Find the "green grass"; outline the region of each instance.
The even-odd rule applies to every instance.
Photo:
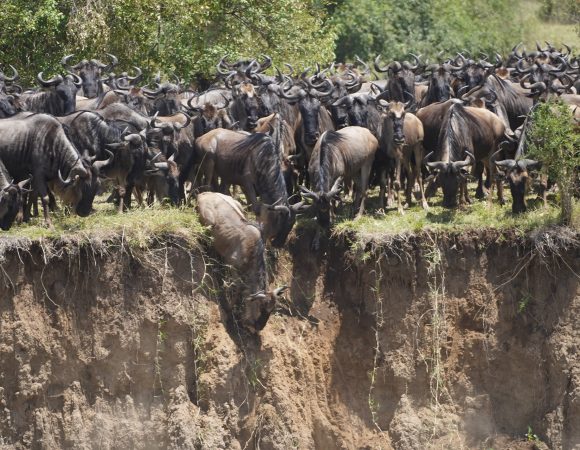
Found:
[[[95,211],[87,217],[80,217],[63,210],[50,213],[54,228],[50,229],[44,226],[41,212],[39,217],[32,218],[31,222],[13,226],[8,232],[0,232],[0,236],[10,236],[35,240],[73,237],[100,238],[105,238],[109,236],[122,236],[128,244],[140,247],[146,247],[153,237],[165,234],[172,234],[179,235],[191,241],[197,240],[204,232],[204,227],[200,224],[195,210],[191,207],[173,208],[159,205],[143,208],[136,207],[122,214],[118,214],[116,206],[105,201],[106,195],[95,199],[94,207]]]
[[[506,206],[501,206],[494,197],[494,202],[491,206],[485,201],[479,201],[473,198],[474,185],[470,185],[470,193],[474,202],[470,205],[466,205],[461,208],[451,209],[444,208],[441,204],[442,199],[440,195],[429,201],[430,209],[426,211],[416,204],[405,210],[405,214],[401,215],[394,209],[389,209],[385,214],[377,211],[377,199],[374,191],[367,203],[367,214],[358,219],[349,219],[346,207],[340,212],[333,231],[337,235],[350,234],[354,233],[364,241],[375,239],[386,236],[425,231],[449,231],[456,232],[472,230],[491,229],[504,230],[513,229],[523,234],[535,229],[558,224],[560,212],[559,206],[555,202],[555,195],[550,195],[548,207],[544,208],[541,200],[537,199],[535,195],[528,196],[527,201],[528,210],[525,214],[513,215],[511,211],[511,197],[508,189],[504,193],[506,200]],[[580,228],[580,204],[576,201],[574,209],[574,228]]]

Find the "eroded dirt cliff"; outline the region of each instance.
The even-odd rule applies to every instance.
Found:
[[[273,285],[288,284],[291,288],[259,337],[249,336],[228,319],[219,306],[227,280],[207,249],[174,235],[159,238],[147,249],[132,249],[119,237],[78,242],[2,242],[0,297],[0,448],[107,448],[308,449],[543,448],[580,449],[580,249],[577,235],[559,230],[522,237],[509,232],[403,236],[355,245],[346,238],[325,240],[317,253],[311,251],[311,231],[299,229],[286,250],[270,257]]]

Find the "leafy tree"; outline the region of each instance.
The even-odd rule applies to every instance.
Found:
[[[40,0],[33,2],[26,0],[3,0],[0,10],[0,63],[14,65],[24,73],[25,81],[31,82],[39,70],[59,70],[59,62],[64,54],[73,53],[78,57],[104,57],[104,52],[113,53],[118,57],[123,69],[138,64],[149,75],[161,70],[166,76],[174,72],[187,79],[198,77],[210,77],[215,71],[215,64],[226,53],[232,58],[254,56],[264,53],[271,55],[276,63],[289,62],[298,66],[310,65],[317,61],[328,61],[333,59],[335,33],[325,21],[325,2],[312,0]]]
[[[337,7],[333,18],[338,34],[336,54],[340,60],[353,60],[355,53],[369,61],[380,53],[386,58],[403,58],[410,52],[420,53],[433,60],[442,49],[448,52],[460,51],[465,49],[473,53],[480,51],[490,52],[507,50],[517,38],[517,30],[510,28],[515,9],[511,0],[492,0],[484,2],[466,2],[462,0],[408,0],[404,2],[367,0],[346,0]]]
[[[578,167],[580,167],[580,135],[576,127],[571,109],[568,105],[558,100],[540,104],[535,109],[532,116],[533,123],[529,136],[530,142],[529,157],[542,161],[548,176],[557,183],[561,197],[561,219],[564,224],[570,224],[572,220],[573,194],[578,177]]]

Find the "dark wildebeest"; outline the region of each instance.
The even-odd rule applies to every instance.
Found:
[[[196,140],[196,147],[207,182],[215,184],[215,176],[220,176],[223,185],[239,185],[262,223],[264,239],[272,239],[272,245],[279,248],[283,245],[295,222],[297,213],[303,207],[302,202],[291,206],[288,202],[287,192],[281,168],[279,151],[268,134],[260,133],[250,134],[221,129],[217,129],[209,132]],[[256,198],[260,196],[260,204]]]
[[[157,113],[162,116],[169,116],[175,114],[181,110],[180,86],[172,83],[167,82],[159,84],[157,89],[154,91],[141,87],[141,92],[152,102],[147,106],[148,114],[153,115]]]
[[[268,287],[265,256],[265,248],[259,227],[251,223],[247,220],[240,204],[231,197],[219,193],[207,192],[197,195],[197,207],[202,224],[211,227],[216,252],[221,256],[226,264],[231,266],[235,269],[242,284],[240,298],[226,305],[239,321],[242,327],[253,333],[257,333],[264,328],[276,304],[277,297],[287,288],[283,287],[269,292]]]
[[[490,166],[490,156],[494,154],[505,132],[505,126],[497,116],[486,109],[480,108],[465,107],[459,103],[453,103],[445,115],[439,139],[438,152],[436,156],[436,162],[428,162],[427,166],[434,170],[435,181],[442,187],[444,198],[443,203],[444,207],[454,207],[457,203],[457,191],[461,188],[460,202],[466,201],[470,202],[467,191],[466,174],[464,168],[480,161],[489,172],[493,181],[495,168]],[[503,204],[503,191],[501,183],[498,183],[498,193],[499,201]],[[478,185],[478,191],[483,191],[482,179],[480,177]]]
[[[0,118],[4,118],[11,117],[18,113],[19,106],[16,99],[15,95],[5,93],[5,92],[0,90]]]
[[[148,149],[147,148],[145,133],[141,131],[142,135],[137,133],[124,135],[121,142],[106,145],[107,149],[112,150],[114,155],[114,163],[105,168],[103,172],[106,176],[114,181],[119,200],[118,211],[119,213],[123,212],[125,206],[130,208],[130,200],[132,192],[136,182],[144,176]]]
[[[41,197],[45,221],[47,225],[51,224],[48,212],[49,195],[48,182],[60,198],[73,208],[78,215],[86,216],[91,212],[93,199],[100,185],[99,176],[100,167],[109,162],[97,161],[90,162],[82,157],[68,139],[61,124],[53,117],[43,114],[22,114],[0,121],[0,156],[10,174],[18,181],[26,179],[32,174],[32,190]],[[66,181],[62,179],[61,174],[67,175]]]
[[[59,75],[49,80],[43,80],[42,72],[37,75],[37,80],[45,90],[34,92],[28,91],[21,94],[20,101],[24,110],[35,112],[50,114],[54,116],[62,116],[73,113],[76,107],[76,94],[78,89],[81,85],[81,81],[78,76],[71,74],[63,77]]]
[[[515,130],[522,125],[533,104],[533,100],[515,90],[511,83],[492,73],[481,86],[477,87],[462,95],[462,99],[466,100],[469,98],[478,98],[491,99],[495,97],[494,101],[500,104],[504,109],[508,119],[510,129]]]
[[[367,128],[352,126],[336,131],[328,131],[322,134],[315,147],[308,167],[313,190],[301,188],[305,196],[313,199],[318,222],[322,227],[329,227],[333,222],[335,213],[333,203],[339,193],[339,180],[343,180],[348,183],[354,181],[354,191],[353,212],[356,217],[361,216],[364,212],[364,204],[373,161],[378,145],[378,141]]]
[[[407,172],[406,201],[410,207],[412,200],[412,192],[415,182],[419,182],[422,208],[429,209],[426,201],[421,173],[421,165],[423,158],[423,126],[420,120],[413,114],[406,112],[406,105],[400,102],[387,102],[381,99],[377,107],[382,113],[383,123],[381,141],[388,156],[395,160],[394,180],[393,185],[397,198],[398,211],[403,214],[403,208],[400,196],[401,182],[401,177],[403,169]],[[381,207],[384,207],[384,191],[381,182]],[[414,157],[414,165],[412,168],[412,157]]]
[[[451,71],[462,69],[447,63],[445,64],[431,64],[425,68],[425,72],[430,72],[428,88],[427,91],[421,101],[421,106],[424,107],[437,102],[444,102],[450,99],[452,95],[451,80]]]
[[[380,55],[378,55],[374,62],[375,70],[382,73],[388,72],[388,79],[386,87],[383,91],[385,93],[383,97],[386,101],[410,102],[414,102],[415,96],[415,76],[414,71],[420,67],[420,61],[415,55],[411,55],[416,59],[416,63],[415,67],[406,61],[402,63],[395,61],[392,62],[385,67],[380,67]]]
[[[502,177],[508,182],[512,196],[512,210],[513,214],[519,214],[527,211],[525,196],[530,183],[530,171],[542,168],[541,162],[524,158],[527,148],[527,133],[532,122],[529,114],[524,123],[516,132],[517,140],[503,141],[502,149],[496,153],[503,153],[505,159],[498,161],[495,153],[491,159],[502,173]],[[516,145],[515,152],[506,150],[514,144]],[[543,189],[548,186],[542,186]]]
[[[2,161],[0,159],[0,228],[3,230],[8,230],[13,223],[18,213],[21,209],[23,205],[23,199],[24,187],[31,181],[28,179],[17,183],[13,183],[12,179]]]
[[[103,85],[103,81],[102,77],[109,72],[112,68],[116,66],[118,62],[117,58],[113,55],[107,54],[112,61],[107,65],[96,59],[84,60],[73,66],[69,66],[69,61],[75,55],[71,54],[64,57],[61,61],[61,63],[65,69],[71,73],[79,76],[82,81],[82,95],[88,98],[96,98],[104,92]]]

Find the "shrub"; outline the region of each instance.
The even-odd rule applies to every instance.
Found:
[[[528,157],[542,161],[548,177],[557,183],[561,197],[561,219],[564,224],[570,224],[572,220],[573,192],[578,175],[578,167],[580,167],[580,135],[575,124],[571,108],[559,100],[538,104],[532,115],[532,125],[529,136],[529,153]]]

